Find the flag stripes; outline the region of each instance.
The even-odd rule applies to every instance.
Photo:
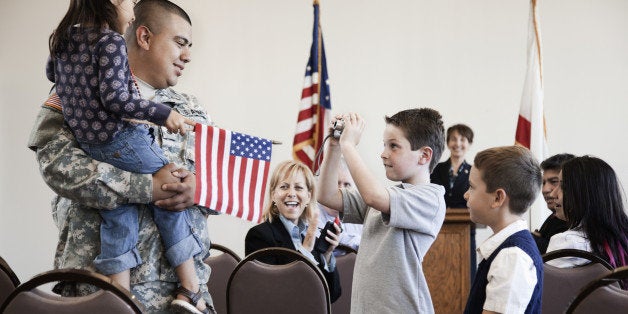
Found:
[[[328,127],[328,123],[330,119],[331,104],[329,92],[328,79],[324,46],[320,27],[319,8],[318,3],[314,3],[314,15],[313,38],[306,70],[299,109],[296,129],[293,144],[293,155],[294,159],[301,161],[316,173],[318,169],[318,165],[315,159],[317,151],[321,149]]]
[[[272,145],[270,140],[230,131],[207,125],[197,124],[195,128],[196,139],[195,143],[196,157],[196,185],[195,202],[200,205],[208,207],[217,211],[254,222],[260,222],[267,179],[269,173]]]

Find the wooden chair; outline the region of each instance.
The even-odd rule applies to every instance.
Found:
[[[15,289],[20,283],[20,281],[6,261],[0,256],[0,304],[1,306],[6,299]]]
[[[340,277],[340,282],[342,289],[342,295],[331,305],[332,313],[337,314],[350,313],[353,275],[354,268],[357,255],[357,251],[350,247],[343,245],[339,245],[336,249],[345,253],[340,256],[336,256],[336,264]]]
[[[10,314],[35,313],[51,314],[76,313],[143,313],[144,307],[126,290],[105,276],[85,270],[67,269],[59,269],[50,271],[37,275],[14,290],[0,309],[0,313]],[[78,297],[64,297],[46,292],[38,287],[42,285],[60,281],[72,281],[90,284],[101,290],[89,295]]]
[[[575,313],[602,313],[607,314],[624,313],[628,312],[628,291],[621,289],[619,283],[628,281],[628,266],[616,268],[612,273],[601,277],[588,284],[578,295],[570,305],[567,311],[568,314]]]
[[[583,287],[593,280],[601,276],[611,273],[613,268],[610,264],[598,256],[590,252],[580,250],[568,249],[549,252],[543,255],[544,267],[544,277],[542,299],[542,313],[564,313],[571,302]],[[559,268],[547,264],[548,261],[562,257],[577,257],[589,260],[589,264],[571,268]]]
[[[218,313],[227,313],[227,285],[231,274],[241,260],[241,258],[233,251],[219,244],[212,243],[210,249],[210,250],[223,252],[220,254],[212,254],[203,261],[211,267],[211,274],[208,283],[207,282],[209,292],[213,300],[214,307]]]
[[[319,268],[301,254],[293,250],[282,248],[265,248],[252,253],[239,263],[229,279],[227,298],[228,313],[235,314],[259,313],[288,314],[294,313],[305,314],[329,314],[331,310],[329,289],[324,277]],[[270,265],[256,260],[270,257],[278,257],[292,261],[282,265]]]

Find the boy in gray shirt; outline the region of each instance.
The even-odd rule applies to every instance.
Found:
[[[321,169],[319,181],[318,201],[328,207],[344,212],[344,222],[364,223],[361,245],[354,271],[351,313],[435,313],[422,268],[422,260],[438,234],[445,217],[444,187],[430,183],[430,174],[440,159],[444,146],[444,129],[441,115],[432,108],[402,110],[391,117],[386,117],[386,126],[383,137],[384,149],[381,156],[388,179],[402,183],[388,188],[381,185],[359,155],[357,148],[364,126],[364,121],[358,114],[351,113],[338,116],[333,120],[342,120],[344,128],[339,139],[331,139]],[[337,170],[341,155],[343,154],[358,191],[337,189]]]

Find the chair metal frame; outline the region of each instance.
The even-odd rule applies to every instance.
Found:
[[[555,268],[559,271],[564,271],[564,269],[549,265],[545,265],[549,261],[564,257],[576,257],[585,259],[591,262],[589,263],[575,267],[574,271],[582,267],[588,267],[594,264],[599,264],[610,273],[613,268],[608,262],[591,252],[574,249],[563,249],[561,250],[551,251],[542,255],[542,257],[544,264],[544,280],[547,273],[547,267]],[[543,293],[544,297],[541,306],[542,310],[547,311],[547,310],[561,308],[561,312],[565,310],[576,295],[564,296],[566,297],[559,300],[546,300],[546,293],[552,293],[545,290],[548,287],[544,281]],[[587,285],[585,281],[580,289],[574,292],[575,295],[583,287]],[[594,276],[589,280],[595,280]],[[548,305],[544,303],[549,302]],[[573,288],[577,288],[575,285]]]
[[[572,301],[567,310],[566,313],[569,314],[573,313],[577,308],[579,304],[583,302],[592,292],[599,288],[612,284],[616,283],[619,285],[621,281],[628,278],[628,266],[623,266],[615,269],[609,274],[601,277],[591,282],[583,288],[573,301]]]
[[[6,274],[14,285],[16,287],[20,285],[20,281],[16,274],[13,271],[6,261],[1,257],[0,258],[0,271],[1,271]]]
[[[224,260],[222,257],[223,254],[234,261],[234,270],[236,265],[242,260],[235,252],[228,248],[222,245],[214,243],[211,243],[210,250],[214,250],[222,252],[222,254],[215,256],[216,255],[211,255],[204,260],[205,263],[212,266],[212,270],[211,275],[207,284],[209,290],[212,297],[214,303],[214,307],[219,313],[223,312],[227,313],[227,299],[226,301],[227,293],[227,287],[229,278],[231,274],[232,270],[225,274],[226,282],[224,282],[224,294],[220,293],[221,287],[214,290],[215,285],[215,281],[212,281],[214,277],[215,271],[212,264],[212,259],[221,259],[218,261]]]
[[[210,250],[214,249],[220,251],[229,255],[239,262],[242,260],[234,251],[222,245],[214,243],[211,243],[210,248]]]
[[[10,293],[14,291],[16,287],[20,286],[20,281],[16,274],[13,271],[6,261],[0,256],[0,271],[3,275],[3,277],[8,277],[8,283],[3,278],[3,283],[6,283],[6,286],[3,284],[4,288],[0,288],[0,291],[2,291],[3,296],[0,296],[0,307],[8,297],[9,297]]]
[[[229,293],[234,278],[242,266],[248,263],[264,257],[275,257],[279,256],[292,260],[288,264],[300,261],[310,267],[315,273],[323,285],[325,291],[326,301],[327,313],[331,313],[330,290],[325,278],[320,269],[299,252],[290,249],[279,247],[270,247],[268,248],[261,249],[252,253],[247,256],[239,263],[231,274],[227,287],[227,305],[228,313],[231,313],[231,305],[232,301]]]
[[[89,284],[112,293],[128,305],[129,305],[134,312],[139,314],[145,312],[143,305],[137,301],[133,295],[129,291],[105,276],[91,271],[79,269],[56,269],[39,274],[20,285],[12,292],[0,308],[0,313],[3,313],[13,299],[20,293],[30,291],[44,284],[61,281],[71,281]]]
[[[543,262],[545,263],[551,260],[564,257],[576,257],[586,259],[592,262],[601,264],[608,269],[611,270],[614,268],[605,260],[591,252],[581,250],[573,249],[562,249],[559,250],[548,252],[542,255]]]

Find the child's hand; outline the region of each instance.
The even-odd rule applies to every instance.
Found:
[[[179,113],[173,110],[172,109],[166,121],[165,126],[170,132],[175,133],[179,133],[185,136],[186,130],[186,124],[193,126],[197,123],[185,117]]]
[[[348,113],[343,115],[344,127],[339,142],[342,144],[346,144],[354,146],[358,145],[363,131],[365,126],[365,121],[356,113]]]

